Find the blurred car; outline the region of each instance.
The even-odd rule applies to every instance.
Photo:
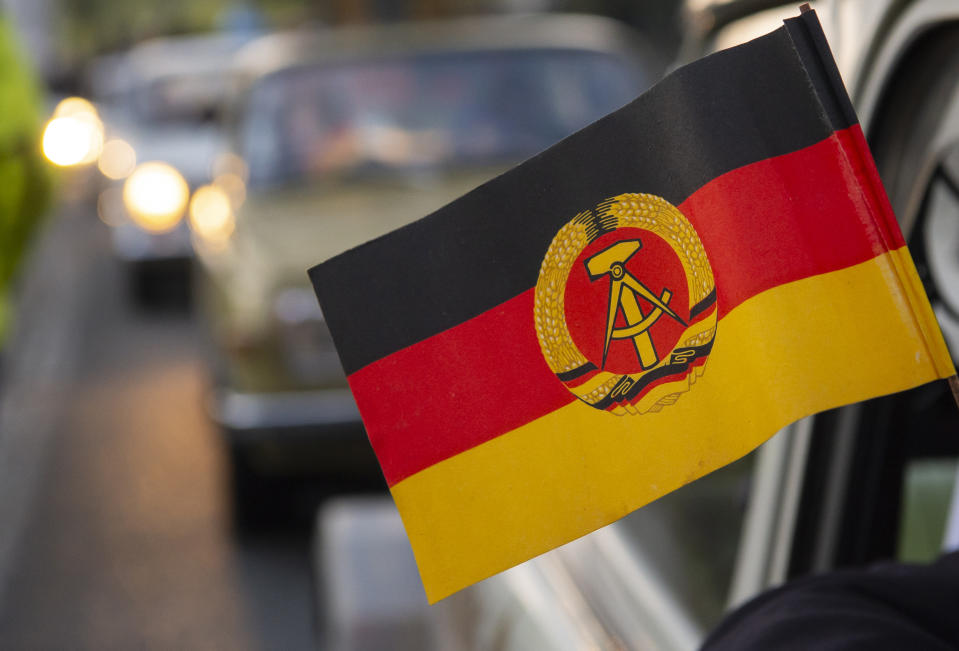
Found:
[[[945,549],[959,549],[959,414],[945,382],[935,382],[912,390],[827,412],[789,426],[749,456],[663,497],[618,522],[427,607],[418,582],[404,574],[412,561],[398,516],[388,503],[376,506],[342,501],[320,514],[316,557],[321,610],[317,615],[334,649],[360,649],[356,641],[372,633],[402,641],[417,635],[412,645],[392,648],[443,649],[694,649],[728,609],[766,589],[802,575],[887,560],[929,562]],[[833,0],[814,3],[872,148],[889,195],[954,357],[959,343],[959,3],[934,0]],[[751,0],[690,0],[686,4],[689,25],[683,51],[687,60],[760,36],[798,13],[797,4]],[[363,589],[370,584],[382,595],[388,589],[366,576],[372,559],[390,567],[407,599],[378,597]]]
[[[605,19],[570,16],[528,16],[520,18],[478,18],[439,23],[406,24],[272,35],[251,45],[239,55],[243,88],[231,125],[233,151],[246,165],[245,201],[228,221],[211,219],[207,228],[197,222],[197,248],[205,273],[203,310],[211,326],[217,359],[217,383],[212,411],[232,448],[237,490],[247,499],[254,476],[311,472],[342,486],[362,473],[380,477],[343,372],[305,270],[311,265],[419,218],[634,98],[652,82],[654,71],[634,33]]]
[[[124,54],[101,58],[93,67],[89,79],[107,131],[98,166],[106,179],[98,200],[98,212],[111,228],[113,248],[118,258],[126,265],[133,297],[145,303],[186,294],[192,248],[185,216],[191,190],[212,180],[219,155],[226,151],[226,141],[218,120],[223,104],[233,89],[230,72],[234,54],[252,38],[246,34],[219,33],[154,39],[140,44]]]

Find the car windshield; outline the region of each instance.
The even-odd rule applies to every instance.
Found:
[[[329,176],[419,171],[448,166],[515,162],[538,152],[632,99],[647,86],[639,70],[608,54],[570,50],[505,51],[428,54],[388,60],[370,60],[295,68],[265,77],[251,90],[240,132],[240,149],[249,165],[252,184],[306,182]]]
[[[131,108],[139,121],[152,124],[165,123],[177,123],[192,124],[210,120],[230,90],[229,79],[223,72],[215,73],[202,74],[169,76],[153,80],[136,87],[130,91]]]

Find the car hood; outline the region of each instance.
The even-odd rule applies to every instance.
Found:
[[[427,215],[503,171],[505,166],[449,174],[429,179],[374,181],[282,189],[252,194],[241,208],[234,237],[241,250],[254,251],[258,261],[269,269],[273,278],[283,283],[305,284],[307,269],[336,255]]]

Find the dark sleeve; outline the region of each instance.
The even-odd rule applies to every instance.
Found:
[[[729,614],[709,636],[702,647],[704,651],[731,651],[813,649],[818,651],[859,650],[936,650],[959,649],[959,552],[954,552],[927,566],[885,564],[862,570],[839,571],[801,579],[761,595]]]

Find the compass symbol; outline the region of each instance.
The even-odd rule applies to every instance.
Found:
[[[608,309],[602,365],[604,369],[611,341],[631,338],[641,365],[644,370],[654,367],[660,360],[648,331],[664,313],[685,327],[687,323],[668,306],[672,293],[665,287],[659,298],[648,288],[625,269],[626,262],[643,247],[639,239],[619,241],[588,258],[585,263],[590,279],[595,281],[607,276],[610,280]],[[644,314],[637,300],[637,295],[649,302],[654,307],[648,314]],[[614,324],[619,309],[623,312],[627,327],[615,329]]]
[[[654,413],[675,403],[704,373],[718,327],[718,292],[708,257],[694,226],[680,210],[661,197],[644,193],[625,193],[604,200],[589,209],[582,210],[560,227],[545,253],[536,286],[532,316],[540,348],[552,373],[574,396],[590,407],[617,415]]]

